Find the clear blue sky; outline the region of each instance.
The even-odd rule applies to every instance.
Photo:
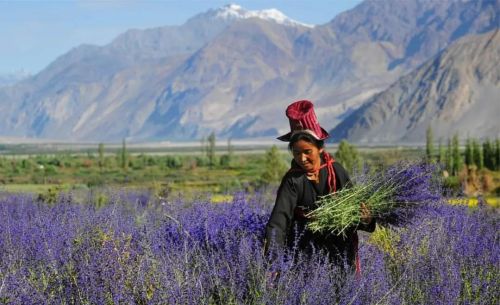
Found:
[[[196,14],[231,3],[237,4],[248,10],[256,10],[276,8],[291,18],[301,22],[312,24],[323,24],[331,20],[336,14],[349,9],[360,3],[362,0],[243,0],[239,1],[197,0],[52,0],[0,0],[0,75],[16,72],[23,70],[30,73],[37,73],[60,55],[83,43],[102,45],[108,43],[119,34],[131,28],[148,28],[169,25],[180,25]]]

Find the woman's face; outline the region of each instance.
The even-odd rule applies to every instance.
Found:
[[[323,149],[318,149],[318,147],[312,143],[308,142],[304,140],[299,140],[292,145],[292,151],[295,162],[305,171],[312,171],[319,168],[321,163],[320,155],[323,151]]]

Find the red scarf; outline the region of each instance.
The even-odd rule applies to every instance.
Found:
[[[327,174],[328,172],[327,178],[327,182],[329,189],[329,193],[333,193],[337,191],[336,182],[336,176],[333,168],[333,164],[335,161],[333,157],[329,154],[325,152],[322,153],[325,163],[322,164],[318,170],[318,173],[321,168],[326,167],[327,167]]]

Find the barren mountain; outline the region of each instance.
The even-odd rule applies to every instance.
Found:
[[[436,137],[448,137],[456,131],[464,137],[500,137],[500,124],[498,118],[500,111],[500,33],[498,29],[487,33],[466,37],[446,49],[411,73],[403,77],[388,89],[372,98],[364,105],[348,117],[331,132],[333,140],[347,139],[352,142],[367,143],[424,142],[426,129],[431,126]]]
[[[254,19],[234,24],[184,62],[172,76],[157,102],[155,110],[145,126],[145,130],[158,130],[154,137],[166,134],[164,125],[168,123],[169,138],[197,137],[209,130],[215,130],[233,137],[246,136],[275,135],[277,130],[266,127],[271,125],[259,123],[255,133],[252,129],[253,125],[262,120],[268,110],[275,109],[278,98],[263,94],[262,99],[255,100],[261,90],[269,93],[276,91],[274,95],[282,98],[291,94],[294,86],[291,81],[288,85],[292,90],[284,91],[280,87],[297,66],[292,53],[293,39],[306,29],[302,27],[285,27],[258,19]],[[278,86],[269,87],[274,81]],[[253,54],[250,56],[241,56],[241,54]]]
[[[333,103],[342,102],[345,110],[358,106],[370,95],[386,88],[401,76],[411,71],[464,35],[488,32],[500,26],[500,0],[479,0],[463,1],[445,0],[441,1],[431,0],[390,0],[386,1],[374,0],[366,0],[353,9],[339,15],[330,22],[304,34],[296,42],[295,53],[308,62],[308,69],[313,77],[309,93],[327,108]],[[352,105],[353,100],[358,101]]]
[[[271,137],[284,132],[289,127],[283,112],[286,105],[297,99],[310,99],[315,102],[319,118],[326,128],[333,127],[374,94],[384,90],[401,76],[414,69],[461,37],[491,30],[499,25],[499,0],[448,1],[422,0],[368,0],[324,25],[313,27],[292,20],[275,10],[251,11],[232,5],[197,15],[181,26],[128,31],[106,46],[81,45],[56,60],[40,73],[13,86],[0,89],[0,135],[39,137],[73,140],[119,140],[124,137],[136,140],[193,140],[215,131],[218,136],[238,138],[262,136]]]

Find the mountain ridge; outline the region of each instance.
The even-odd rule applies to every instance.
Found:
[[[500,38],[499,29],[484,34],[465,37],[393,84],[386,90],[374,96],[331,131],[333,141],[347,139],[352,142],[364,144],[399,142],[424,142],[427,126],[432,126],[436,138],[449,137],[449,131],[462,132],[462,136],[483,137],[500,137],[500,125],[497,119],[500,108],[498,98],[500,92]]]
[[[79,46],[60,57],[40,73],[16,85],[0,89],[0,131],[4,136],[28,136],[80,140],[116,141],[125,138],[140,140],[193,140],[214,132],[220,137],[240,138],[262,136],[275,137],[290,128],[283,112],[288,103],[300,99],[313,100],[320,122],[326,122],[326,128],[332,128],[357,109],[372,95],[383,91],[400,77],[410,72],[460,37],[475,34],[498,25],[498,2],[484,0],[476,1],[377,1],[367,0],[323,25],[308,27],[299,25],[289,26],[258,18],[237,19],[213,21],[214,9],[194,16],[181,26],[127,31],[105,46]],[[416,7],[416,16],[410,15]]]

